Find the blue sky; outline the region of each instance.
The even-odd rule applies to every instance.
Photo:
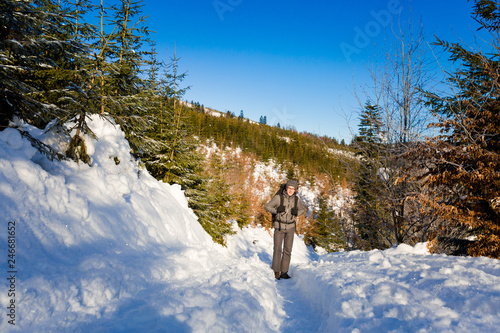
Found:
[[[351,141],[351,131],[357,129],[359,106],[354,93],[370,82],[366,65],[375,54],[383,52],[382,45],[388,36],[389,20],[397,21],[400,13],[405,20],[412,11],[414,19],[421,19],[429,42],[434,41],[434,34],[448,41],[469,40],[477,26],[470,14],[473,4],[464,0],[376,0],[343,1],[337,0],[287,1],[239,0],[144,0],[143,14],[148,16],[148,27],[156,32],[152,37],[156,41],[159,57],[164,60],[167,50],[169,57],[173,55],[175,45],[181,71],[187,71],[188,75],[183,84],[191,86],[184,98],[224,112],[229,110],[238,115],[242,109],[246,118],[258,121],[261,116],[266,116],[270,126],[278,123],[304,131]]]

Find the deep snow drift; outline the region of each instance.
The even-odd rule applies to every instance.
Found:
[[[462,258],[428,255],[423,244],[413,248],[404,245],[385,251],[349,252],[317,256],[296,236],[292,257],[291,280],[274,281],[270,266],[272,247],[272,232],[259,228],[245,228],[229,238],[227,248],[214,244],[198,223],[179,187],[158,182],[130,158],[129,147],[122,132],[110,123],[95,117],[90,125],[100,140],[87,139],[93,167],[68,161],[50,162],[13,128],[0,132],[0,253],[2,265],[0,275],[0,331],[45,332],[316,332],[444,332],[497,331],[500,326],[500,264],[498,260],[482,258]],[[15,222],[15,265],[8,268],[8,230],[9,222]],[[33,136],[59,147],[60,136],[24,126]],[[9,323],[8,307],[13,301],[15,305],[15,326]],[[14,282],[7,280],[13,274]]]

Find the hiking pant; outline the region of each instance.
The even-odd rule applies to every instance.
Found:
[[[292,227],[286,228],[286,230],[282,230],[274,229],[274,248],[272,266],[273,271],[282,274],[288,272],[290,262],[295,230],[295,225]]]

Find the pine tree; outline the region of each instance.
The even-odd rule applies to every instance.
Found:
[[[171,64],[172,74],[167,74],[167,79],[168,81],[166,85],[167,93],[167,100],[171,102],[173,114],[171,135],[172,135],[170,145],[170,155],[169,160],[172,167],[175,168],[176,166],[175,160],[180,157],[180,154],[190,148],[184,146],[188,135],[185,129],[186,125],[183,120],[183,104],[180,102],[182,97],[190,87],[180,88],[180,83],[186,78],[187,72],[179,73],[178,65],[180,58],[177,57],[175,49],[174,51],[174,56],[171,60]],[[167,174],[167,181],[171,180],[169,174]],[[173,172],[171,167],[169,173]]]
[[[15,116],[43,129],[52,120],[52,128],[64,129],[63,125],[69,122],[75,123],[69,130],[75,129],[69,148],[66,154],[76,160],[82,160],[88,163],[90,159],[86,153],[81,134],[92,134],[86,123],[86,116],[94,111],[98,96],[91,82],[91,74],[88,67],[89,49],[85,41],[92,37],[93,26],[83,22],[82,17],[91,8],[87,1],[81,1],[59,5],[47,0],[34,2],[20,2],[2,1],[2,20],[5,24],[1,34],[2,67],[0,89],[2,93],[0,122],[5,126]]]
[[[137,154],[148,170],[156,179],[168,182],[167,172],[169,168],[171,147],[171,127],[173,115],[172,116],[171,103],[167,101],[166,80],[160,79],[160,72],[163,65],[158,61],[154,42],[150,41],[151,50],[149,53],[150,58],[145,61],[149,68],[147,79],[144,82],[140,95],[145,101],[144,105],[148,111],[148,125],[144,130],[144,134],[141,139],[141,150]]]
[[[379,116],[379,108],[367,103],[360,118],[359,130],[360,134],[355,140],[353,145],[360,160],[354,173],[353,190],[355,194],[355,202],[352,212],[357,233],[356,240],[357,245],[366,250],[374,248],[382,249],[390,247],[394,244],[407,243],[412,245],[419,241],[424,241],[425,230],[432,219],[426,216],[425,212],[419,209],[410,196],[420,192],[420,184],[415,181],[411,181],[404,177],[404,172],[413,172],[403,154],[406,148],[401,142],[389,143],[383,141],[385,134]]]
[[[131,0],[121,0],[114,13],[114,17],[110,21],[114,31],[109,35],[107,45],[104,49],[109,56],[109,63],[106,74],[105,84],[109,85],[107,100],[112,102],[106,103],[107,110],[124,131],[133,151],[136,156],[140,156],[143,152],[146,140],[145,136],[149,128],[156,120],[147,107],[148,98],[141,93],[143,89],[144,81],[142,77],[142,67],[146,62],[145,57],[148,52],[142,50],[143,44],[149,42],[149,30],[146,24],[146,17],[140,16],[143,7],[142,0],[135,1]]]
[[[359,135],[355,137],[355,141],[356,153],[361,160],[356,170],[353,185],[356,203],[353,208],[353,218],[357,232],[357,243],[360,248],[367,250],[374,248],[384,248],[391,244],[384,245],[385,243],[382,239],[387,238],[387,231],[384,227],[384,221],[385,215],[382,208],[379,203],[380,195],[382,184],[377,174],[380,164],[378,160],[382,147],[379,138],[381,131],[381,124],[379,107],[367,102],[361,113],[359,125]]]
[[[62,11],[50,1],[40,1],[36,3],[2,0],[0,4],[0,17],[2,24],[0,28],[0,76],[1,110],[0,118],[1,126],[7,126],[14,116],[42,128],[54,118],[66,116],[65,110],[45,102],[54,100],[48,90],[56,85],[57,92],[61,92],[61,87],[68,83],[74,74],[70,69],[66,72],[59,66],[63,60],[69,61],[85,49],[84,45],[78,43],[69,35],[63,36],[59,28],[64,27],[73,27],[72,22],[67,19]],[[58,76],[53,80],[46,80],[57,71]]]
[[[231,219],[237,218],[237,207],[235,207],[233,198],[229,193],[229,186],[224,180],[222,175],[228,167],[222,163],[221,158],[218,154],[213,154],[208,166],[210,178],[205,177],[196,190],[197,196],[187,193],[189,201],[191,207],[199,218],[199,222],[203,227],[212,237],[215,242],[226,245],[226,235],[233,234]],[[196,197],[196,200],[191,199]]]
[[[100,101],[99,90],[95,83],[95,75],[94,64],[89,55],[90,49],[87,45],[85,54],[81,54],[70,61],[66,58],[58,58],[61,62],[59,67],[65,69],[67,75],[73,73],[70,84],[65,87],[66,96],[59,96],[59,103],[69,112],[67,118],[60,121],[63,122],[70,121],[74,124],[69,127],[68,131],[71,137],[69,145],[65,155],[74,160],[90,164],[90,158],[87,153],[85,143],[83,139],[83,134],[87,134],[95,138],[87,123],[87,119],[90,115],[98,112],[98,105]],[[73,2],[68,1],[63,3],[67,6],[66,12],[72,23],[69,27],[71,30],[67,32],[70,35],[77,41],[83,44],[95,38],[95,27],[85,22],[84,18],[93,8],[88,0],[77,0]],[[56,73],[48,73],[52,78],[61,76]],[[56,91],[53,87],[50,91]]]
[[[327,204],[326,195],[327,194],[323,193],[318,196],[318,211],[314,213],[314,218],[311,224],[307,227],[304,239],[307,245],[311,245],[316,249],[318,246],[324,249],[328,252],[335,252],[345,247],[345,236],[342,228],[340,224],[340,220]]]
[[[150,90],[155,91],[153,99],[158,100],[151,108],[155,113],[155,123],[147,130],[148,145],[143,148],[141,158],[154,177],[165,182],[179,184],[185,188],[191,188],[191,184],[198,183],[198,173],[202,173],[199,168],[202,158],[196,151],[196,143],[193,131],[183,118],[183,106],[180,101],[187,88],[179,87],[187,73],[178,74],[178,59],[175,54],[170,63],[165,66],[164,79],[157,83],[155,78],[158,74],[157,62],[152,58],[149,63],[153,65],[150,72],[149,85],[155,85]]]
[[[423,202],[435,210],[442,219],[445,233],[440,233],[436,236],[447,236],[449,231],[458,228],[467,228],[472,234],[474,241],[468,240],[468,254],[475,256],[487,256],[500,259],[500,214],[499,210],[500,176],[500,55],[498,51],[500,26],[500,7],[496,1],[476,0],[473,9],[473,16],[480,25],[480,29],[490,32],[493,40],[489,51],[469,50],[459,44],[452,44],[438,39],[436,44],[443,47],[450,55],[450,60],[459,64],[460,68],[448,77],[456,94],[443,96],[433,93],[428,93],[428,103],[436,113],[442,116],[441,121],[432,125],[440,130],[441,134],[413,152],[412,156],[422,156],[419,160],[421,168],[429,171],[422,176],[425,184],[434,195],[423,197]]]
[[[379,106],[371,103],[367,102],[360,116],[359,131],[357,138],[358,141],[369,144],[377,143],[381,142],[382,130],[382,124]]]
[[[114,109],[115,100],[111,96],[113,89],[111,83],[110,74],[112,71],[113,66],[111,63],[111,59],[114,53],[113,48],[116,43],[114,39],[114,34],[117,28],[116,24],[112,32],[107,32],[106,30],[110,16],[106,13],[115,11],[115,7],[104,7],[104,0],[101,0],[99,7],[99,26],[96,30],[95,37],[91,45],[94,52],[92,61],[93,71],[93,79],[92,83],[98,86],[100,98],[100,114],[103,115],[107,113],[111,114]]]

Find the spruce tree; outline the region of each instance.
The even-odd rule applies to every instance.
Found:
[[[65,129],[64,125],[68,123],[75,124],[67,131],[72,137],[66,155],[76,160],[90,161],[80,135],[85,134],[93,135],[86,123],[86,117],[95,110],[95,103],[99,97],[92,84],[88,63],[89,48],[85,41],[92,37],[93,27],[83,22],[82,17],[91,8],[87,1],[58,4],[48,0],[34,2],[20,2],[2,1],[2,19],[4,23],[0,39],[2,56],[0,60],[2,64],[0,89],[2,96],[0,121],[4,127],[15,116],[43,129],[52,120],[52,128]]]
[[[433,218],[425,211],[421,210],[412,197],[417,193],[421,193],[422,189],[420,182],[406,178],[406,174],[413,174],[417,172],[404,154],[410,143],[402,141],[405,135],[393,135],[388,137],[387,134],[391,129],[380,120],[380,110],[377,106],[367,103],[360,118],[359,129],[360,135],[354,139],[353,145],[359,158],[359,162],[354,172],[353,190],[355,194],[355,203],[352,211],[356,229],[356,242],[359,247],[368,250],[374,248],[382,249],[390,247],[396,244],[406,243],[412,245],[420,241],[425,241],[426,233]],[[392,137],[395,141],[389,141]]]
[[[147,83],[151,92],[150,100],[155,100],[154,105],[150,105],[150,109],[153,110],[155,122],[148,130],[146,136],[148,144],[142,151],[141,159],[154,177],[165,182],[179,184],[185,188],[191,188],[199,182],[198,173],[203,173],[199,169],[202,158],[196,151],[197,143],[189,126],[184,120],[181,99],[187,88],[180,87],[187,73],[178,74],[178,59],[175,54],[170,63],[165,66],[165,72],[162,79],[158,80],[160,66],[152,54],[150,62],[150,74]]]
[[[75,40],[87,46],[84,53],[76,57],[70,61],[66,58],[60,57],[61,62],[59,67],[64,69],[69,76],[73,70],[71,82],[66,88],[66,96],[59,96],[59,102],[63,104],[64,109],[68,111],[68,116],[62,122],[70,121],[72,124],[68,130],[71,139],[65,156],[77,161],[82,161],[89,164],[91,159],[86,152],[86,147],[82,136],[85,134],[95,137],[87,123],[87,118],[92,114],[98,113],[98,107],[100,100],[99,90],[95,81],[95,76],[94,63],[90,55],[90,47],[86,44],[96,37],[96,28],[92,25],[85,22],[84,18],[93,8],[89,0],[77,0],[75,1],[63,2],[62,6],[66,6],[65,12],[73,25],[67,26],[70,30],[65,32]],[[53,79],[60,76],[55,73],[51,75]]]
[[[357,137],[358,141],[369,144],[377,143],[381,141],[380,139],[382,134],[382,124],[379,106],[378,105],[374,105],[370,102],[367,102],[360,116],[359,133]]]
[[[324,249],[328,252],[335,252],[345,247],[345,236],[339,220],[334,211],[328,206],[326,193],[321,193],[318,197],[318,211],[314,212],[314,218],[306,230],[305,238],[304,239],[307,245],[311,245],[316,249],[318,246]]]
[[[16,116],[23,120],[41,128],[54,119],[60,119],[64,122],[68,117],[68,111],[58,105],[59,98],[64,97],[68,86],[78,91],[81,82],[76,78],[75,65],[86,50],[85,46],[76,39],[73,31],[74,25],[57,5],[48,0],[35,2],[2,0],[0,4],[0,19],[2,23],[0,30],[0,86],[1,102],[0,126],[6,126]]]
[[[148,98],[142,93],[144,82],[142,69],[146,62],[145,58],[147,51],[142,50],[144,44],[149,41],[149,30],[146,24],[146,17],[141,16],[143,1],[121,0],[119,5],[110,21],[114,32],[108,37],[110,48],[105,50],[109,55],[109,63],[106,81],[109,86],[107,99],[114,102],[106,104],[109,112],[125,133],[135,156],[141,156],[145,147],[145,136],[150,126],[154,123],[155,119],[148,108]]]
[[[482,30],[489,32],[492,38],[491,45],[488,51],[470,50],[460,44],[454,44],[438,39],[436,44],[444,48],[449,54],[450,60],[460,66],[455,73],[450,74],[448,79],[455,94],[443,95],[428,93],[428,103],[437,114],[441,115],[441,120],[433,125],[440,130],[440,135],[428,141],[426,146],[421,145],[410,155],[422,157],[417,160],[422,169],[427,171],[422,178],[432,196],[423,196],[422,201],[437,212],[443,222],[441,232],[437,232],[437,239],[439,243],[439,236],[449,236],[451,231],[465,227],[470,233],[468,239],[457,239],[458,242],[467,243],[468,254],[476,256],[487,256],[500,259],[500,132],[500,54],[498,50],[500,27],[500,5],[495,1],[477,0],[473,8],[473,15]]]
[[[380,143],[381,125],[380,112],[379,107],[367,102],[360,115],[359,130],[359,135],[354,138],[356,153],[361,160],[354,174],[353,189],[355,196],[355,204],[353,208],[353,219],[357,233],[357,245],[361,248],[367,250],[374,248],[382,248],[386,247],[381,239],[386,238],[385,234],[387,231],[383,226],[383,222],[384,214],[378,201],[380,198],[380,192],[382,185],[377,174],[379,164],[378,160],[380,153],[382,147]]]
[[[229,193],[229,185],[223,180],[223,175],[227,168],[222,161],[220,154],[213,154],[205,171],[210,170],[208,173],[210,178],[204,178],[196,189],[197,197],[187,192],[189,201],[191,207],[199,218],[199,222],[203,227],[212,237],[215,242],[226,245],[226,235],[233,234],[231,219],[237,219],[237,208],[234,204],[233,198]],[[195,198],[198,200],[191,200]]]

